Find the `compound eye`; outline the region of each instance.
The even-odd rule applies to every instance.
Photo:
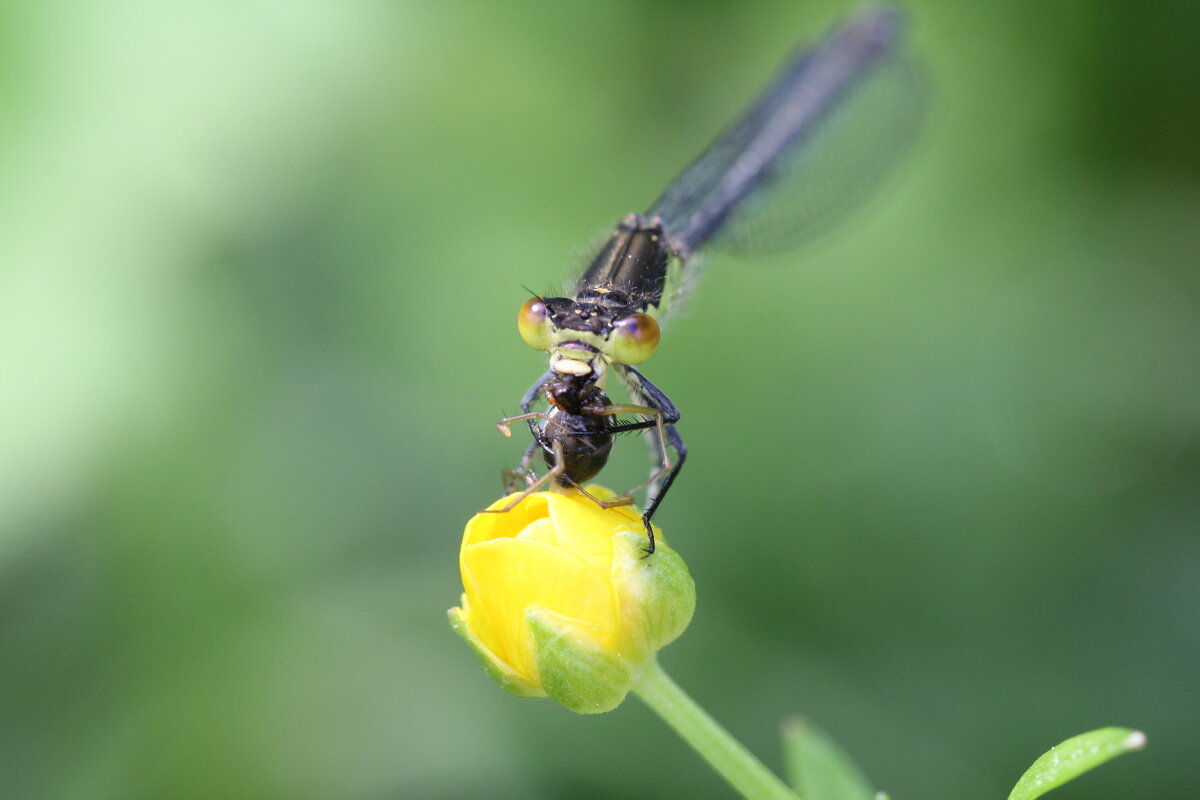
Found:
[[[540,350],[546,350],[549,338],[550,325],[549,312],[541,298],[533,297],[526,301],[521,308],[518,317],[518,327],[521,337],[530,347]]]
[[[660,329],[656,319],[646,314],[638,313],[617,321],[614,325],[610,340],[612,357],[615,362],[623,364],[635,364],[643,362],[653,354],[660,340]]]

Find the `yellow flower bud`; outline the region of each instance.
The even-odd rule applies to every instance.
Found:
[[[487,670],[506,691],[525,697],[548,696],[580,714],[608,711],[620,703],[649,658],[683,632],[691,618],[695,603],[694,584],[681,558],[665,544],[656,528],[657,550],[644,559],[647,540],[639,514],[629,506],[604,509],[578,491],[532,494],[507,513],[478,513],[466,526],[459,558],[463,582],[462,607],[449,610],[452,627],[475,648]],[[603,500],[613,493],[594,485],[587,490]],[[492,509],[503,508],[512,496],[493,503]]]

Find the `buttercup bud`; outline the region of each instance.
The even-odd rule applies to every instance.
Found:
[[[629,506],[604,509],[578,491],[534,493],[507,513],[478,513],[466,526],[459,559],[463,582],[462,607],[449,610],[451,626],[475,649],[489,673],[505,690],[523,697],[548,696],[577,713],[599,713],[616,707],[624,698],[647,660],[686,629],[695,606],[694,584],[681,558],[667,546],[656,528],[656,553],[643,559],[647,538],[639,515]],[[593,485],[588,492],[604,500],[614,493]],[[513,498],[508,496],[490,506],[499,509]]]

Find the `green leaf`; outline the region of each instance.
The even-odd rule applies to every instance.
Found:
[[[534,638],[536,656],[542,687],[549,697],[570,710],[581,714],[602,713],[612,710],[622,702],[634,683],[634,666],[613,653],[601,648],[579,636],[572,626],[564,623],[553,613],[536,606],[526,612],[526,619]]]
[[[1118,727],[1111,727],[1094,730],[1068,739],[1041,756],[1020,779],[1009,796],[1009,800],[1032,800],[1117,756],[1144,747],[1147,738],[1142,732]]]
[[[785,767],[789,784],[806,800],[873,800],[875,793],[866,777],[840,746],[808,720],[797,718],[785,722],[783,730],[783,743]]]

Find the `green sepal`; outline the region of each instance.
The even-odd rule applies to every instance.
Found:
[[[616,535],[620,548],[618,556],[623,562],[616,566],[617,573],[628,577],[618,584],[621,607],[628,616],[623,625],[641,658],[654,653],[684,633],[692,618],[696,604],[695,584],[682,558],[665,543],[659,542],[653,555],[645,557],[645,537],[641,533],[624,532]]]
[[[1145,747],[1146,736],[1141,732],[1117,727],[1109,727],[1091,731],[1068,739],[1041,756],[1034,763],[1019,780],[1009,796],[1009,800],[1032,800],[1115,757]]]
[[[809,800],[871,800],[878,797],[861,770],[838,744],[808,720],[797,718],[785,722],[783,730],[783,749],[786,775],[790,785],[800,796]]]
[[[461,608],[456,607],[449,610],[448,615],[451,628],[473,648],[487,672],[502,689],[516,696],[529,698],[546,696],[545,692],[525,681],[506,664],[498,659],[490,650],[471,634]]]
[[[635,666],[614,654],[598,647],[580,636],[572,626],[557,619],[553,613],[536,607],[526,612],[525,619],[534,638],[535,655],[542,687],[548,696],[571,711],[582,714],[603,713],[616,708],[623,700],[632,686],[635,676]]]

